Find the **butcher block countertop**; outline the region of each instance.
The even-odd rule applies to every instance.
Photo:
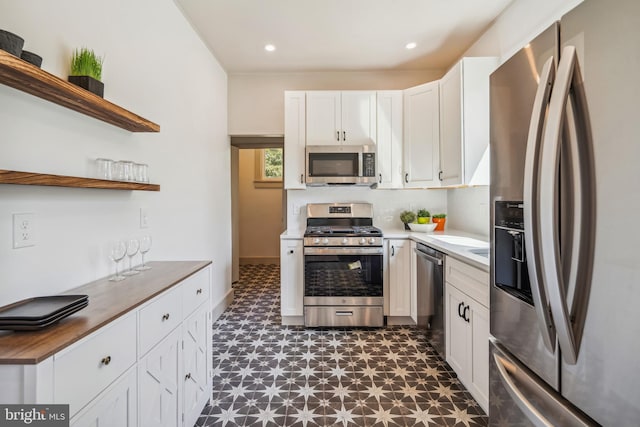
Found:
[[[64,292],[63,294],[86,294],[89,298],[89,306],[50,326],[38,331],[0,331],[0,364],[36,364],[93,332],[126,313],[137,307],[211,264],[211,261],[168,261],[147,263],[153,268],[118,282],[110,282],[107,277]]]

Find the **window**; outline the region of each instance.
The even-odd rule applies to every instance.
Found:
[[[283,152],[282,148],[267,148],[265,149],[260,149],[255,151],[255,173],[254,186],[257,188],[282,188],[283,168]]]

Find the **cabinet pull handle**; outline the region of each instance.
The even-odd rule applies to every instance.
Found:
[[[463,305],[464,307],[464,302],[460,302],[458,306],[458,313],[459,317],[464,318],[463,315],[463,313],[461,312]]]
[[[109,365],[111,361],[111,356],[106,356],[108,357],[104,357],[101,361],[101,364],[104,365]]]
[[[341,132],[337,131],[336,132],[337,141],[340,141],[340,133]]]
[[[343,131],[343,141],[346,141],[346,131]]]
[[[464,320],[468,323],[470,322],[470,318],[467,315],[467,310],[471,309],[470,308],[470,306],[468,305],[464,308],[463,312],[463,316],[462,316]]]
[[[303,174],[301,174],[300,177],[300,183],[302,184],[304,183]]]
[[[198,288],[200,289],[197,289],[196,293],[197,295],[202,293],[202,288]]]
[[[382,175],[380,172],[379,177],[379,182],[381,185],[382,181]]]
[[[162,317],[162,321],[168,320],[170,318],[170,314],[168,313],[164,314]]]
[[[439,171],[438,177],[439,181],[442,181],[442,175],[443,171]]]
[[[395,246],[392,245],[391,250],[392,248],[392,252],[391,255],[394,256],[395,256]]]
[[[410,175],[407,173],[405,173],[405,183],[409,183],[408,176]]]
[[[191,373],[187,373],[185,376],[185,380],[187,380],[191,378]]]

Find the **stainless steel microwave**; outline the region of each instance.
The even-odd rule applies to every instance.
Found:
[[[306,185],[357,185],[370,186],[377,183],[377,170],[375,145],[357,145],[352,146],[346,145],[337,146],[324,145],[320,146],[306,146]]]

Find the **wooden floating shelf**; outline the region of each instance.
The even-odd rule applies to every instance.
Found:
[[[160,185],[152,184],[106,180],[78,177],[37,173],[0,170],[0,184],[48,186],[101,189],[124,190],[160,191]]]
[[[160,126],[73,84],[59,78],[27,62],[0,49],[0,83],[4,84],[102,121],[132,132],[159,132]]]

